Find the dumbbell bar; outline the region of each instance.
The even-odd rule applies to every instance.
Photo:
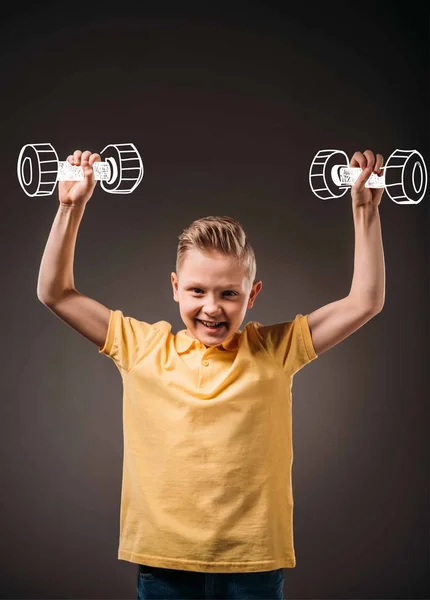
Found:
[[[17,173],[20,184],[24,192],[30,197],[52,195],[57,181],[78,181],[84,179],[83,168],[72,165],[67,161],[59,161],[57,153],[50,143],[24,144],[19,155],[17,165]],[[106,160],[95,162],[92,167],[94,172],[95,179],[100,181],[103,191],[114,194],[129,194],[138,186],[143,177],[144,167],[139,152],[132,143],[126,144],[110,144],[103,149],[100,154]]]
[[[68,161],[59,161],[58,166],[57,181],[80,181],[84,180],[84,176],[83,167],[70,164]],[[92,165],[92,169],[94,172],[94,179],[100,181],[109,181],[112,176],[112,166],[107,162],[97,161]]]
[[[380,178],[373,172],[364,186],[370,188],[384,188],[390,198],[397,204],[418,204],[425,195],[427,186],[427,169],[422,155],[417,150],[406,150],[396,149],[389,157],[383,169],[383,174]],[[338,150],[328,149],[319,151],[315,156],[310,167],[309,176],[310,187],[316,196],[324,200],[342,197],[356,181],[362,172],[361,168],[349,168],[349,159],[345,152]]]

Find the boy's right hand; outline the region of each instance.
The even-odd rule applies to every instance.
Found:
[[[59,201],[62,206],[85,206],[91,197],[93,193],[96,183],[92,166],[97,161],[101,161],[100,155],[95,153],[93,155],[89,150],[82,152],[76,149],[73,154],[67,157],[67,161],[74,166],[81,166],[84,174],[84,181],[59,181]]]

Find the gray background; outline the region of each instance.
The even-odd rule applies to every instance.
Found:
[[[418,149],[429,165],[428,76],[428,13],[412,1],[397,8],[379,3],[312,5],[302,2],[283,10],[268,2],[182,4],[122,2],[111,8],[98,4],[41,4],[35,9],[4,5],[1,29],[2,127],[1,278],[2,282],[1,473],[2,496],[0,589],[2,598],[135,598],[136,565],[117,559],[122,462],[122,383],[114,363],[37,301],[36,288],[41,258],[58,205],[58,197],[28,198],[20,188],[16,175],[16,159],[24,143],[52,142],[62,160],[75,149],[99,151],[108,143],[135,142],[145,162],[145,178],[131,196],[112,196],[97,188],[83,216],[75,258],[75,283],[79,291],[142,321],[171,321],[174,333],[183,327],[170,285],[179,233],[195,219],[207,215],[230,215],[240,220],[257,254],[257,274],[264,286],[254,308],[244,318],[266,324],[288,320],[347,295],[353,274],[354,234],[350,193],[338,200],[323,202],[308,189],[308,168],[318,149],[339,148],[349,155],[369,148],[387,158],[397,148]],[[429,194],[417,206],[398,206],[384,193],[380,207],[386,266],[386,299],[383,312],[348,339],[320,357],[296,376],[293,389],[295,569],[285,569],[286,598],[429,598],[428,440],[429,360]]]

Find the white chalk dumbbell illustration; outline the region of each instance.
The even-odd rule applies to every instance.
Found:
[[[23,145],[18,158],[17,169],[18,179],[23,190],[29,197],[51,195],[54,191],[57,181],[78,181],[84,178],[82,167],[73,166],[67,161],[60,161],[56,151],[50,143],[36,143]],[[125,144],[109,144],[100,153],[102,160],[93,164],[94,176],[100,183],[103,190],[112,194],[129,194],[138,186],[143,177],[144,169],[141,157],[136,147],[131,143]]]
[[[382,168],[384,174],[380,177],[372,173],[365,186],[369,188],[384,188],[390,198],[397,204],[418,204],[425,195],[427,186],[427,169],[422,155],[417,150],[406,150],[396,149],[390,156]],[[360,176],[362,169],[349,167],[349,158],[342,150],[327,149],[318,151],[312,162],[309,173],[309,184],[314,194],[319,198],[325,200],[342,197]]]

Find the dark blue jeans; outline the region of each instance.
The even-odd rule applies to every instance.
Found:
[[[221,573],[206,573],[138,565],[137,582],[137,600],[203,600],[207,599],[240,600],[284,600],[283,592],[284,582],[284,572],[283,568],[265,572]]]

